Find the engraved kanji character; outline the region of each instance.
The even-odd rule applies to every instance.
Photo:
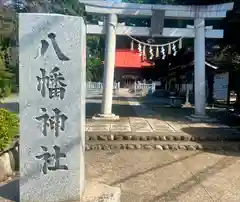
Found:
[[[63,54],[56,40],[56,34],[52,33],[50,33],[49,35],[48,33],[48,38],[51,40],[53,48],[56,54],[59,59],[59,60],[64,61],[66,61],[71,60],[65,55]],[[49,43],[45,40],[41,40],[41,49],[40,47],[38,55],[35,58],[35,59],[39,57],[40,55],[43,56],[46,52],[49,46]]]
[[[52,130],[54,130],[55,136],[58,137],[59,135],[59,127],[61,131],[64,131],[65,127],[65,121],[69,118],[66,115],[62,114],[60,110],[57,108],[53,109],[54,114],[55,112],[54,116],[49,116],[51,115],[47,114],[47,109],[45,108],[41,108],[41,111],[46,113],[38,117],[36,117],[36,120],[41,121],[43,121],[43,127],[42,134],[45,136],[47,136],[47,127],[48,127]]]
[[[59,68],[58,67],[54,67],[54,69],[50,72],[49,79],[49,87],[48,85],[49,93],[49,98],[52,99],[54,97],[60,97],[60,99],[63,99],[65,94],[65,87],[67,86],[66,84],[61,81],[63,81],[65,80],[62,74],[63,73],[58,72],[59,70]]]
[[[44,153],[40,155],[34,157],[38,158],[36,159],[44,160],[43,169],[43,173],[46,174],[48,170],[52,171],[61,170],[68,170],[68,167],[65,165],[61,165],[60,162],[60,158],[66,158],[66,154],[60,152],[60,147],[59,147],[55,145],[53,148],[55,153],[53,154],[52,154],[48,152],[48,148],[44,146],[41,146],[42,149]],[[53,165],[53,161],[54,163],[55,161],[54,166],[50,166],[48,165]]]
[[[41,68],[40,70],[42,75],[42,77],[37,76],[37,78],[36,76],[38,82],[37,89],[40,93],[41,91],[41,94],[44,98],[46,95],[46,87],[49,86],[49,78],[46,74],[46,71],[45,70]]]
[[[65,94],[65,87],[68,86],[64,83],[62,82],[65,80],[62,73],[58,71],[61,70],[57,67],[54,67],[52,71],[51,71],[49,75],[46,75],[46,70],[45,70],[41,68],[40,70],[42,75],[41,77],[39,76],[36,77],[38,82],[37,89],[41,94],[44,98],[46,95],[46,89],[48,89],[49,94],[49,98],[51,99],[55,97],[60,97],[60,99],[63,99]]]

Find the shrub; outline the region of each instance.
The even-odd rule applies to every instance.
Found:
[[[11,144],[14,139],[18,134],[19,126],[19,119],[17,115],[8,111],[9,110],[4,109],[0,109],[0,151],[7,147],[10,143]]]
[[[2,88],[0,84],[0,98],[4,98],[10,96],[11,94],[11,86],[10,85],[6,85],[3,87]]]
[[[6,65],[4,58],[4,51],[1,51],[0,49],[0,98],[8,97],[11,93],[11,87],[14,83],[15,77],[14,79],[15,73],[14,75],[13,69],[12,69]],[[1,45],[0,47],[1,49]]]

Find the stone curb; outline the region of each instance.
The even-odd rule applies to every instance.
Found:
[[[204,145],[198,144],[190,144],[186,143],[184,144],[168,143],[166,144],[162,143],[158,144],[144,143],[145,144],[137,143],[128,143],[130,144],[125,143],[117,144],[105,143],[99,144],[101,143],[97,143],[95,144],[87,144],[85,145],[85,149],[86,151],[95,150],[160,150],[158,151],[167,150],[186,150],[191,151],[195,150],[210,151],[233,151],[237,152],[240,151],[240,144],[208,144]]]
[[[221,135],[219,134],[215,135],[211,133],[204,134],[198,135],[191,135],[184,133],[173,132],[169,132],[166,134],[165,132],[159,133],[150,132],[148,133],[142,133],[124,132],[120,133],[108,132],[86,132],[86,140],[87,142],[92,141],[118,141],[127,140],[148,141],[196,141],[200,142],[207,141],[230,141],[228,142],[235,141],[240,141],[240,135],[237,136],[238,133],[231,133],[231,135]]]

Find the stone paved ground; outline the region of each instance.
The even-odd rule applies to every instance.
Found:
[[[181,132],[186,132],[192,130],[196,130],[200,128],[202,129],[209,130],[214,129],[215,132],[231,132],[236,130],[225,125],[217,123],[195,123],[185,120],[187,121],[177,121],[163,120],[156,118],[148,118],[134,117],[130,117],[128,118],[122,118],[120,121],[116,122],[117,121],[100,122],[96,121],[88,120],[86,124],[86,131],[89,132],[145,132],[153,132],[151,133],[158,132],[156,133],[163,132],[167,133],[176,132],[174,133]]]
[[[179,121],[184,120],[185,116],[188,116],[194,113],[194,109],[192,108],[174,108],[164,107],[163,105],[155,103],[146,103],[145,105],[150,109],[154,111],[160,116],[162,120],[177,120]],[[239,118],[234,117],[229,115],[227,112],[226,108],[218,107],[213,108],[207,107],[206,106],[206,111],[207,115],[213,118],[217,118],[219,122],[220,123],[231,126],[236,128],[240,128],[240,125]]]
[[[121,202],[200,202],[240,202],[240,160],[239,153],[209,153],[199,152],[165,151],[161,152],[155,151],[134,151],[122,150],[120,151],[91,151],[86,153],[87,179],[93,180],[113,186],[121,187],[122,191],[122,195]]]
[[[172,132],[178,133],[177,132],[183,133],[182,132],[190,134],[197,133],[213,133],[222,133],[226,134],[234,132],[235,134],[238,130],[229,127],[222,123],[194,123],[188,120],[186,116],[193,113],[193,109],[183,108],[170,108],[164,107],[160,105],[151,103],[142,105],[138,102],[136,98],[131,95],[126,89],[122,89],[119,93],[120,97],[114,98],[113,105],[113,113],[115,113],[121,117],[120,121],[116,122],[116,121],[110,122],[112,121],[105,122],[93,121],[91,118],[87,120],[86,125],[86,132],[91,132],[153,132],[151,133],[157,132],[157,133],[161,132],[165,133]],[[92,110],[96,110],[94,102],[90,102],[92,103],[87,103],[87,113]],[[214,109],[208,110],[207,111],[209,115],[216,116]],[[100,102],[99,105],[98,103],[100,111]]]
[[[87,179],[94,180],[113,186],[120,186],[122,189],[122,202],[197,202],[201,201],[206,202],[240,202],[240,162],[239,153],[210,153],[185,151],[150,151],[142,150],[141,152],[137,150],[115,150],[113,151],[90,151],[86,152]],[[220,127],[220,130],[225,130],[226,126],[219,124],[190,123],[185,120],[183,111],[190,114],[192,110],[164,108],[151,104],[141,107],[137,101],[129,95],[125,94],[114,98],[113,105],[113,113],[120,115],[121,119],[119,122],[110,122],[106,123],[94,122],[88,118],[86,126],[87,131],[99,131],[103,130],[117,132],[115,131],[149,132],[153,133],[159,131],[165,133],[169,131],[177,133],[183,131],[187,128],[193,130],[194,133],[198,131],[203,132],[202,128],[213,128]],[[1,196],[16,196],[18,191],[15,181],[0,186],[0,202],[7,202]],[[87,117],[91,117],[96,113],[100,113],[100,106],[101,102],[99,98],[92,97],[87,99]]]
[[[150,151],[120,150],[122,151],[92,151],[86,152],[86,176],[88,180],[106,184],[113,186],[121,187],[122,193],[121,202],[210,202],[240,202],[240,153],[211,153],[191,151],[186,152],[182,151],[165,151],[159,152],[154,150]],[[17,178],[8,184],[0,184],[0,202],[14,202],[19,191],[17,185]]]
[[[119,96],[114,96],[113,101],[113,113],[120,115],[121,121],[117,123],[104,123],[104,125],[100,125],[103,123],[93,123],[90,118],[95,114],[100,112],[101,106],[101,96],[88,96],[86,103],[86,116],[88,120],[86,124],[86,131],[98,131],[98,129],[103,132],[108,131],[119,132],[117,131],[128,132],[172,132],[182,132],[184,129],[187,133],[186,128],[190,128],[189,131],[193,132],[192,128],[197,129],[215,128],[217,127],[221,129],[227,127],[223,123],[236,126],[240,121],[230,119],[229,117],[225,116],[226,115],[223,110],[215,109],[208,109],[207,111],[209,115],[217,117],[221,120],[222,124],[207,124],[191,123],[184,118],[187,115],[191,114],[193,111],[193,109],[189,109],[171,108],[162,107],[159,103],[156,104],[150,103],[144,105],[148,108],[147,109],[140,105],[140,103],[136,99],[131,97],[133,96],[123,89],[119,94]],[[4,103],[0,103],[0,108],[4,107],[9,109],[12,111],[17,112],[19,111],[18,102],[18,95],[14,95],[4,100]],[[228,128],[223,130],[229,130]]]

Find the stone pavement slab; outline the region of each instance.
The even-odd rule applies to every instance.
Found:
[[[172,202],[194,202],[205,201],[203,202],[220,201],[225,202],[240,201],[240,171],[240,160],[239,153],[219,153],[189,152],[173,151],[175,152],[165,151],[161,152],[151,151],[134,151],[102,151],[86,152],[87,178],[92,179],[102,183],[106,183],[112,186],[119,186],[122,190],[122,202]]]
[[[140,122],[136,123],[131,123],[131,127],[133,132],[153,132],[152,128],[150,126],[147,122]]]
[[[220,135],[218,134],[225,135],[238,134],[239,132],[238,130],[222,124],[214,123],[194,123],[187,121],[165,121],[158,118],[128,117],[130,118],[122,118],[118,121],[108,121],[102,122],[98,121],[94,121],[90,119],[86,122],[85,129],[88,132],[133,132],[133,133],[137,132],[141,133],[145,132],[156,133],[184,133],[192,135],[203,134],[201,135],[207,134]]]
[[[131,130],[130,123],[120,123],[118,124],[114,123],[116,124],[111,124],[110,129],[110,131],[115,132],[130,132]]]
[[[130,118],[118,121],[119,122],[110,121],[102,123],[103,122],[95,121],[87,121],[86,125],[85,126],[85,130],[89,132],[97,132],[97,131],[101,132],[105,131],[120,132],[131,132],[129,131],[136,132],[175,132],[175,130],[166,122],[160,120],[154,119],[149,120],[144,118],[132,117],[130,117]]]
[[[105,132],[109,131],[109,127],[99,126],[98,127],[94,127],[90,126],[87,130],[87,131],[92,132]]]

